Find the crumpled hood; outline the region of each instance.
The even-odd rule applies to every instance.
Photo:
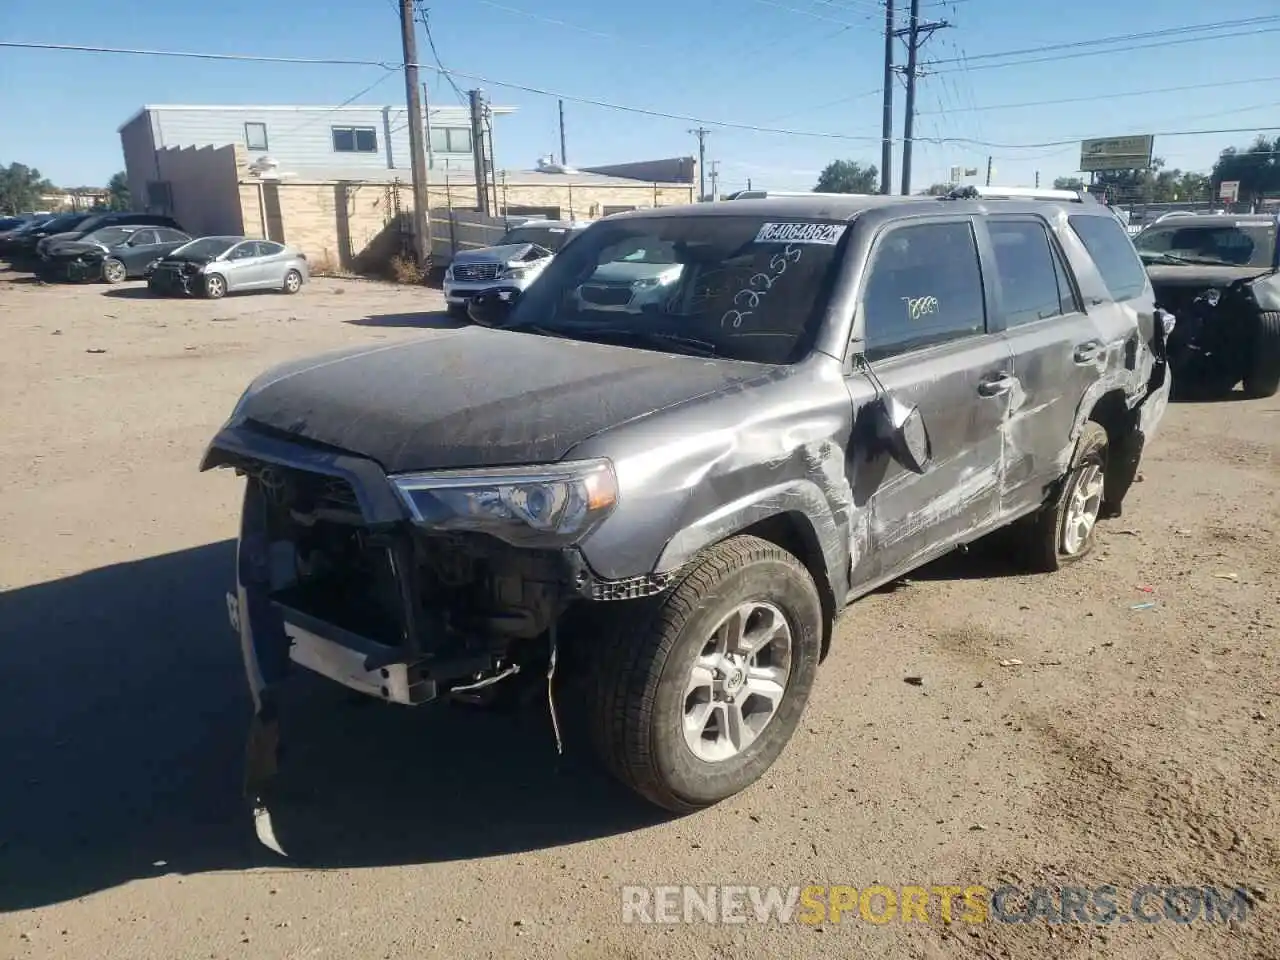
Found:
[[[693,357],[470,326],[454,332],[393,345],[343,351],[298,361],[269,371],[250,386],[234,417],[374,459],[389,473],[554,462],[598,432],[686,400],[704,396],[771,371],[766,365]]]
[[[524,256],[533,245],[529,243],[520,243],[486,247],[458,253],[453,259],[453,264],[481,262],[485,263],[498,262],[505,264]]]
[[[660,264],[620,261],[603,264],[596,269],[587,282],[592,283],[624,284],[644,280],[656,279],[665,275],[678,276],[682,268],[679,264],[664,263]]]

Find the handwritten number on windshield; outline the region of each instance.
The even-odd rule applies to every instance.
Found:
[[[775,283],[786,271],[788,264],[798,262],[803,251],[789,243],[783,250],[772,257],[769,263],[769,272],[759,272],[752,275],[747,282],[747,286],[739,290],[732,298],[733,307],[725,312],[721,320],[721,327],[729,326],[740,328],[744,319],[752,314]]]

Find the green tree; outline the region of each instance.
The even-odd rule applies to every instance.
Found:
[[[19,163],[12,163],[7,167],[0,167],[0,213],[14,214],[38,208],[41,196],[54,189],[52,184],[40,174],[38,170]]]
[[[1258,136],[1253,144],[1243,150],[1230,146],[1222,152],[1212,171],[1211,178],[1214,187],[1225,181],[1238,181],[1240,185],[1240,201],[1251,202],[1266,196],[1280,193],[1280,136],[1271,142],[1265,136]]]
[[[1053,188],[1057,190],[1073,190],[1077,191],[1086,189],[1083,179],[1079,177],[1058,177],[1053,182]]]
[[[113,175],[107,184],[108,198],[108,209],[116,211],[128,211],[131,207],[131,199],[127,175],[123,170]]]
[[[870,194],[878,192],[879,183],[877,166],[871,165],[864,167],[859,163],[846,160],[834,160],[822,171],[813,192],[830,193]]]

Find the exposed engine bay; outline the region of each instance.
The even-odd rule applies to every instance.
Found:
[[[469,531],[429,532],[406,522],[376,528],[366,523],[352,488],[342,479],[245,460],[236,467],[261,494],[264,505],[262,532],[269,549],[269,600],[283,624],[293,660],[326,673],[324,666],[305,660],[306,641],[314,635],[363,650],[366,671],[379,671],[389,681],[393,670],[405,672],[401,683],[374,683],[368,692],[394,702],[420,703],[443,696],[475,702],[489,698],[478,693],[519,674],[542,674],[562,635],[571,635],[577,624],[574,616],[595,600],[615,598],[592,578],[576,550],[516,548],[486,534]]]

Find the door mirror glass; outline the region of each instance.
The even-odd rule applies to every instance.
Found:
[[[931,442],[924,419],[917,407],[907,405],[890,394],[885,393],[877,402],[876,418],[877,434],[890,453],[902,466],[918,474],[924,474],[931,463],[932,455]]]
[[[469,318],[478,325],[492,327],[501,325],[510,314],[519,295],[519,290],[503,290],[484,291],[469,300],[467,310]]]

